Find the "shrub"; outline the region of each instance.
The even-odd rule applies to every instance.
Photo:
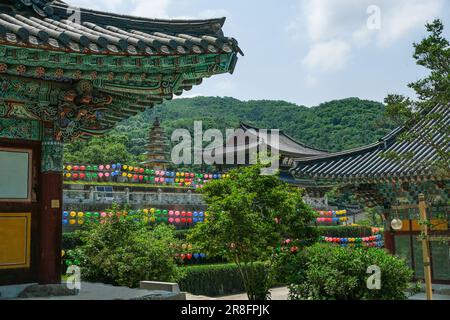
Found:
[[[177,241],[175,237],[173,228],[165,225],[158,225],[154,227],[150,227],[135,217],[114,217],[103,224],[92,224],[80,232],[82,245],[69,253],[80,261],[82,280],[108,283],[114,285],[137,287],[142,280],[166,281],[177,281],[182,275],[176,265],[174,248]]]
[[[289,283],[290,299],[299,300],[311,299],[317,300],[401,300],[406,298],[405,292],[413,278],[413,272],[403,260],[389,254],[384,250],[373,248],[349,248],[325,244],[316,244],[294,256],[290,255],[283,261],[284,265],[283,270],[286,279]],[[367,281],[371,274],[367,274],[368,267],[373,265],[379,267],[381,271],[381,289],[367,289]]]
[[[318,226],[318,231],[321,236],[336,237],[367,237],[372,235],[372,228],[368,226]]]
[[[62,249],[67,251],[68,250],[74,249],[82,244],[82,242],[80,238],[80,234],[77,232],[73,232],[69,233],[63,233],[62,238]]]
[[[185,267],[186,275],[179,281],[180,289],[195,295],[218,296],[234,294],[245,292],[245,287],[239,271],[235,264],[229,264],[205,265]],[[264,263],[255,263],[254,267],[258,275],[263,279],[266,271]]]

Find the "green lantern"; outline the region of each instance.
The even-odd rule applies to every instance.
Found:
[[[163,215],[168,215],[168,210],[163,210]]]
[[[86,212],[86,216],[87,218],[91,218],[92,217],[92,213],[90,212]]]
[[[156,210],[156,215],[161,215],[161,210],[159,209]]]
[[[92,171],[92,166],[88,165],[86,168],[87,171]]]

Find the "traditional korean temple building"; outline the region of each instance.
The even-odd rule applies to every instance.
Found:
[[[232,167],[238,165],[250,165],[250,160],[249,153],[263,150],[274,151],[280,155],[280,167],[283,171],[292,168],[295,159],[307,157],[324,155],[328,154],[326,151],[311,147],[303,143],[296,140],[288,135],[282,130],[278,130],[270,129],[262,133],[262,129],[242,122],[232,135],[229,136],[223,147],[214,152],[214,155],[222,158],[224,165],[217,165],[220,169],[228,167]],[[233,159],[232,164],[227,164],[227,159]],[[226,146],[233,146],[228,148]]]
[[[351,190],[362,198],[368,206],[377,206],[382,211],[386,223],[385,240],[386,248],[391,252],[405,258],[410,266],[415,270],[417,278],[423,278],[423,270],[421,241],[417,239],[420,233],[419,214],[417,205],[420,192],[426,196],[428,218],[433,225],[431,229],[434,236],[442,236],[444,240],[431,242],[431,261],[433,282],[450,283],[450,250],[448,237],[450,234],[448,229],[450,216],[450,183],[447,176],[438,174],[433,165],[442,158],[436,148],[430,147],[432,143],[440,146],[446,152],[450,151],[448,128],[450,124],[450,104],[436,107],[419,122],[409,127],[400,127],[376,143],[347,151],[299,159],[295,160],[296,166],[291,172],[306,187],[313,187],[324,193],[335,185]],[[420,136],[427,137],[431,143],[426,143],[419,139],[412,141],[398,139],[406,130],[411,130]],[[390,223],[393,218],[400,218],[404,224],[400,231],[391,230]],[[392,152],[400,155],[399,160],[383,156]]]
[[[154,170],[167,170],[167,165],[171,162],[167,159],[169,153],[167,150],[168,144],[167,142],[164,128],[161,125],[159,118],[156,118],[150,130],[149,135],[149,143],[145,147],[147,151],[144,153],[148,159],[145,162],[141,163],[144,167]]]
[[[221,73],[233,73],[237,60],[237,54],[242,53],[235,39],[224,36],[222,29],[225,19],[197,20],[163,20],[142,18],[74,8],[61,1],[0,0],[0,261],[0,285],[24,283],[59,283],[61,270],[61,234],[62,164],[64,143],[106,133],[118,122],[200,84],[203,79]]]

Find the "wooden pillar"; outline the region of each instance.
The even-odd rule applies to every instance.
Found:
[[[393,232],[389,230],[388,230],[384,232],[384,239],[385,249],[387,249],[391,254],[395,254],[395,236]]]
[[[422,233],[423,237],[422,244],[423,262],[427,300],[432,300],[432,283],[431,270],[431,266],[428,236],[429,235],[427,223],[422,223]],[[423,222],[427,221],[426,207],[425,198],[423,194],[419,194],[419,206],[420,218]]]
[[[61,282],[61,249],[62,227],[62,183],[63,185],[62,168],[63,144],[57,141],[47,140],[42,143],[42,156],[41,169],[42,173],[41,177],[42,191],[39,233],[40,241],[40,247],[38,277],[39,284],[55,284]]]

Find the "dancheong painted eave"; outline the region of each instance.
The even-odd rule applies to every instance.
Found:
[[[233,73],[238,59],[237,54],[243,54],[236,39],[224,36],[222,29],[225,18],[202,20],[165,20],[134,17],[71,7],[62,1],[35,0],[0,0],[0,82],[3,89],[0,96],[4,101],[20,101],[32,118],[44,121],[53,121],[58,113],[66,118],[57,120],[61,129],[59,136],[65,141],[103,134],[114,127],[116,123],[148,108],[179,95],[197,85],[201,84],[204,79],[218,74]],[[71,114],[76,125],[66,119]]]
[[[450,105],[435,106],[428,114],[436,117],[427,116],[417,123],[409,128],[403,127],[398,128],[377,142],[366,146],[346,151],[294,160],[297,165],[290,172],[299,179],[308,179],[321,181],[347,181],[360,182],[378,180],[403,179],[414,179],[422,177],[433,177],[432,166],[441,158],[438,149],[432,147],[430,143],[425,143],[419,139],[411,141],[400,139],[401,135],[407,130],[415,131],[419,136],[427,136],[434,145],[440,145],[445,152],[450,152],[449,132],[450,122]],[[403,157],[397,160],[382,156],[392,152]]]

